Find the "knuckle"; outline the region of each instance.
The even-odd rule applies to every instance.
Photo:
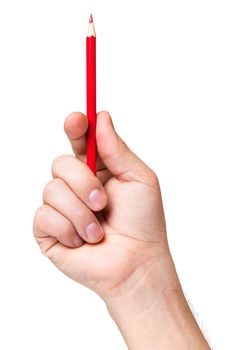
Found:
[[[67,220],[65,220],[60,224],[58,229],[58,233],[60,237],[66,237],[64,236],[69,235],[73,233],[74,233],[74,228],[72,224],[69,220],[65,219]]]
[[[138,173],[139,178],[141,182],[145,183],[152,187],[157,188],[159,187],[159,180],[157,175],[156,174],[150,167],[146,166],[143,170]]]
[[[38,229],[43,230],[44,228],[44,224],[46,219],[48,208],[48,206],[46,205],[42,205],[37,209],[35,214],[33,226],[35,232]]]
[[[35,220],[37,221],[39,220],[45,215],[47,207],[46,205],[42,205],[38,208],[37,209],[35,215]]]
[[[78,208],[78,209],[76,213],[77,213],[78,217],[77,224],[78,226],[82,227],[83,223],[85,220],[87,216],[87,214],[89,210],[90,209],[85,208],[83,204]]]
[[[67,239],[71,239],[75,233],[73,227],[70,222],[68,224],[67,222],[62,224],[58,231],[58,240],[61,241],[65,241]]]
[[[52,174],[58,173],[59,169],[63,167],[67,162],[69,159],[73,158],[73,156],[65,154],[66,155],[61,155],[57,157],[53,160],[51,168]]]
[[[50,180],[45,186],[43,193],[43,199],[45,199],[50,194],[56,191],[56,188],[63,183],[63,180],[62,180],[58,178],[53,178],[55,179]]]
[[[102,110],[98,112],[98,116],[100,116],[104,114],[110,114],[109,111],[105,110]]]
[[[151,168],[149,171],[149,179],[152,184],[153,182],[153,185],[157,185],[158,187],[159,183],[159,180],[157,175]]]

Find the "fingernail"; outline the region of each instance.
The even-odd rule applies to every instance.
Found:
[[[106,203],[107,197],[105,193],[98,189],[94,189],[89,195],[89,201],[93,210],[102,210]]]
[[[88,225],[86,229],[86,234],[89,242],[93,242],[93,243],[98,241],[102,238],[103,234],[103,232],[99,225],[96,224],[96,223],[92,223]]]

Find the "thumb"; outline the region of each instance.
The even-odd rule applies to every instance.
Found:
[[[131,181],[131,180],[144,182],[148,182],[148,176],[150,173],[155,176],[153,172],[137,155],[132,152],[126,144],[116,132],[110,115],[107,111],[102,111],[98,113],[97,120],[97,125],[96,134],[98,153],[103,162],[113,175],[125,181]]]

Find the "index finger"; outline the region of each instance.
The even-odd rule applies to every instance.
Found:
[[[80,156],[85,154],[86,150],[86,134],[88,127],[88,120],[86,116],[82,113],[80,112],[74,112],[70,114],[69,114],[66,119],[64,123],[64,130],[70,141],[73,151],[76,156]]]

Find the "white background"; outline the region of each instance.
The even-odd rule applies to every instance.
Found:
[[[32,237],[32,222],[34,211],[41,203],[42,189],[50,177],[51,162],[57,155],[72,152],[63,131],[63,122],[67,114],[76,110],[85,111],[85,40],[89,15],[93,11],[98,43],[98,110],[109,110],[119,133],[132,149],[157,172],[161,183],[171,249],[184,290],[215,349],[240,349],[241,279],[240,235],[241,231],[240,209],[241,187],[240,149],[241,83],[241,20],[240,1],[227,0],[111,1],[51,0],[33,1],[1,0],[0,5],[0,164],[1,238],[0,267],[1,271],[0,294],[0,348],[6,350],[14,349],[57,350],[125,349],[124,343],[114,323],[109,317],[102,301],[92,292],[70,280],[58,271],[40,252]]]

